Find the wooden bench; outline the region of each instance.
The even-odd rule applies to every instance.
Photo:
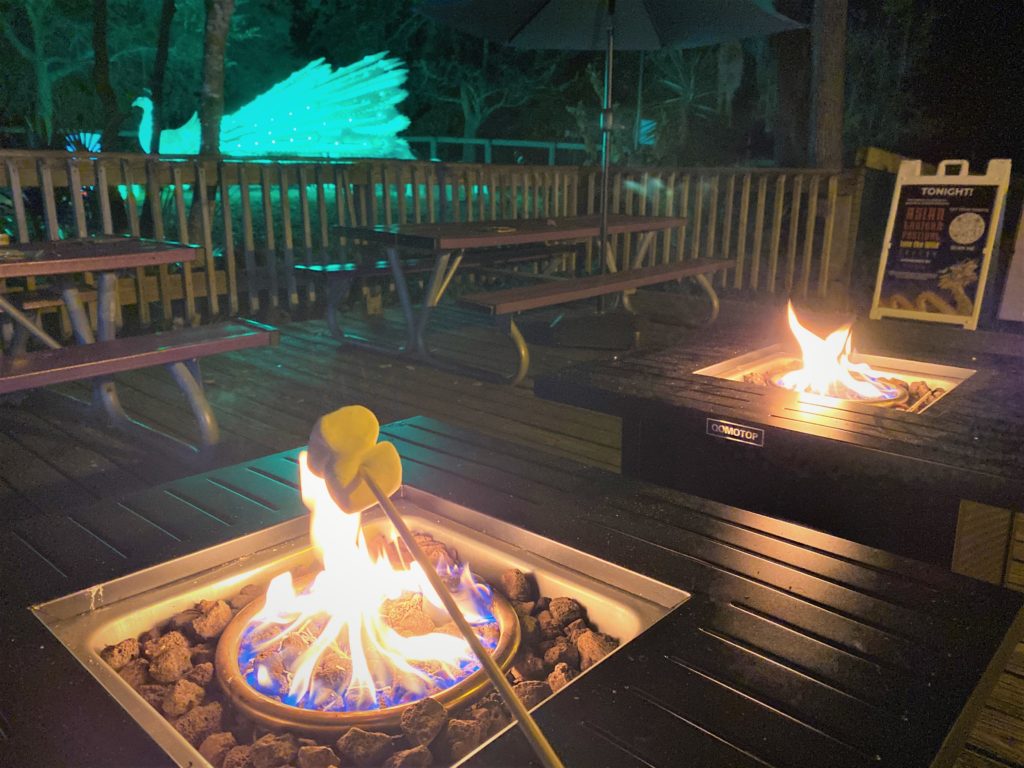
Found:
[[[554,280],[522,287],[465,295],[460,298],[460,303],[484,309],[495,316],[516,345],[519,356],[519,364],[516,374],[508,380],[515,385],[525,378],[529,365],[529,350],[512,316],[517,312],[554,306],[619,293],[623,293],[623,305],[630,312],[629,294],[638,288],[691,278],[702,287],[710,300],[710,311],[705,323],[711,323],[717,318],[719,307],[718,298],[707,276],[735,265],[735,260],[696,259],[579,278]]]
[[[219,431],[215,417],[204,393],[198,362],[200,358],[224,352],[277,344],[278,332],[275,328],[250,321],[232,321],[227,323],[138,336],[131,336],[0,358],[0,395],[85,379],[96,379],[96,403],[116,426],[141,428],[149,432],[154,431],[129,418],[120,405],[113,382],[108,378],[114,374],[159,365],[166,366],[189,401],[199,426],[202,445],[207,448],[219,442]]]

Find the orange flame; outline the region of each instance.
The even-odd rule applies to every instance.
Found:
[[[479,665],[464,638],[437,631],[408,636],[399,633],[382,619],[381,607],[388,601],[421,594],[424,612],[432,619],[431,627],[449,621],[444,607],[419,565],[410,558],[394,567],[380,546],[375,556],[362,535],[360,514],[344,514],[332,500],[325,481],[309,469],[305,452],[299,458],[301,497],[311,512],[311,538],[324,566],[308,588],[298,593],[288,572],[279,575],[268,586],[265,604],[244,631],[240,664],[251,686],[295,706],[328,710],[358,710],[378,708],[414,700],[451,685],[476,670]],[[474,582],[468,568],[451,565],[441,575],[458,586],[454,593],[466,619],[475,626],[491,623],[489,588]],[[333,669],[334,674],[325,673],[325,664]]]
[[[852,363],[849,358],[852,347],[851,327],[847,325],[835,330],[823,339],[806,328],[800,323],[790,302],[787,309],[790,328],[800,347],[802,355],[802,367],[780,377],[776,383],[784,388],[831,397],[873,399],[891,397],[892,389],[883,383],[874,381],[882,375],[865,364]]]

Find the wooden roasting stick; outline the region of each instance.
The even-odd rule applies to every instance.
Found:
[[[498,665],[480,642],[470,625],[466,620],[446,585],[437,573],[433,565],[420,548],[413,535],[389,497],[377,484],[367,471],[360,469],[360,476],[373,493],[387,517],[395,528],[432,585],[456,625],[479,661],[481,666],[516,718],[521,729],[538,757],[546,768],[563,768],[563,764],[523,703],[515,693],[511,685]]]

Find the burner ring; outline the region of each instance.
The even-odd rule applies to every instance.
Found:
[[[893,386],[883,382],[879,382],[886,388],[896,393],[894,397],[886,397],[882,396],[870,398],[858,397],[847,398],[830,395],[819,395],[819,396],[845,403],[862,404],[883,407],[896,407],[904,405],[909,400],[909,391],[903,387]],[[779,383],[782,377],[794,369],[794,366],[782,366],[771,371],[767,377],[773,386],[783,390],[800,393],[796,390],[783,386]]]
[[[314,710],[291,706],[258,691],[249,685],[238,664],[240,645],[243,633],[251,620],[263,607],[264,600],[258,598],[239,611],[225,629],[218,643],[215,656],[216,674],[221,687],[230,701],[249,718],[276,731],[287,729],[319,739],[336,738],[353,726],[372,731],[400,732],[400,717],[414,702],[381,709],[344,712]],[[520,645],[521,631],[518,616],[506,598],[492,588],[492,611],[499,624],[499,641],[491,655],[503,670],[509,667]],[[431,696],[449,710],[471,703],[483,695],[490,685],[484,670],[478,670],[452,686]],[[296,582],[299,589],[304,588],[313,577]]]

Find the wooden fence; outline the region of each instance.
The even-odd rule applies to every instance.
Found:
[[[119,282],[121,303],[142,326],[179,316],[194,324],[215,316],[258,313],[271,306],[292,310],[315,302],[314,286],[297,282],[292,263],[328,260],[343,246],[331,232],[335,224],[493,220],[567,215],[596,212],[599,176],[593,168],[568,166],[502,166],[393,161],[343,162],[305,159],[241,160],[120,154],[76,155],[58,152],[0,151],[0,220],[21,242],[118,233],[188,241],[204,246],[207,257],[194,264],[138,270]],[[804,169],[615,169],[611,187],[611,211],[685,217],[679,229],[659,236],[654,253],[661,262],[712,256],[738,259],[736,268],[720,275],[721,286],[742,291],[842,297],[848,285],[862,181],[859,171],[834,172]],[[617,251],[623,262],[631,256],[632,237],[618,238]],[[589,272],[596,262],[591,251],[578,268]]]

